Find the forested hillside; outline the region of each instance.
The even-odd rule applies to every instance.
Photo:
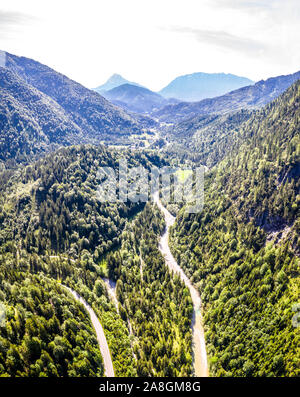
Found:
[[[158,249],[158,236],[162,233],[164,225],[160,212],[148,203],[144,210],[125,230],[122,237],[121,250],[110,256],[107,261],[111,278],[117,280],[117,295],[121,305],[120,309],[122,317],[131,321],[133,333],[136,337],[135,351],[137,356],[137,368],[139,376],[188,376],[192,374],[192,344],[191,325],[193,309],[190,295],[188,290],[178,276],[174,277],[169,271]]]
[[[195,103],[183,103],[165,108],[162,113],[152,113],[157,119],[128,113],[111,104],[101,96],[36,61],[1,52],[0,76],[0,322],[5,313],[5,326],[0,325],[0,376],[103,376],[105,366],[91,321],[85,308],[76,302],[67,287],[75,291],[90,305],[103,327],[116,376],[193,376],[194,361],[193,302],[189,290],[180,278],[171,273],[159,249],[159,239],[165,228],[164,216],[153,203],[106,201],[99,201],[99,186],[105,177],[98,172],[103,167],[113,167],[118,178],[119,161],[126,159],[129,168],[141,166],[149,170],[153,167],[176,166],[184,168],[176,174],[181,182],[192,175],[186,168],[206,165],[204,210],[198,214],[186,214],[182,203],[163,203],[177,218],[171,233],[171,248],[180,266],[201,294],[210,374],[218,376],[299,376],[299,328],[292,326],[293,305],[299,302],[300,279],[299,274],[300,134],[300,79],[282,94],[298,77],[299,73],[266,80],[219,97]],[[131,102],[127,109],[148,112],[167,100],[143,88],[126,84],[111,91]],[[136,183],[137,172],[129,178],[129,190]],[[114,147],[100,145],[103,140]],[[129,143],[133,149],[124,148]]]
[[[16,172],[9,181],[7,186],[3,186],[4,191],[1,218],[3,239],[21,237],[30,251],[42,254],[51,252],[56,253],[69,251],[77,256],[84,248],[88,248],[100,255],[116,243],[125,219],[139,208],[139,203],[125,205],[121,203],[101,203],[97,198],[96,193],[100,181],[97,177],[97,172],[101,166],[118,166],[118,152],[110,151],[102,147],[97,148],[80,146],[61,150],[29,166],[25,170]],[[137,158],[132,160],[132,165],[139,164],[138,159],[147,158],[137,154]],[[18,218],[13,217],[17,210]],[[12,218],[14,222],[13,227],[10,222]]]
[[[135,133],[142,131],[140,127],[133,118],[124,111],[114,106],[105,99],[99,94],[86,88],[80,84],[57,72],[47,66],[28,58],[20,57],[6,53],[6,68],[12,71],[26,82],[54,100],[68,113],[71,118],[85,133],[91,139],[100,139],[107,138],[107,135],[121,135]]]
[[[29,85],[8,69],[0,67],[0,79],[1,83],[0,98],[0,161],[10,168],[22,162],[29,162],[37,157],[62,145],[69,145],[81,141],[83,142],[87,140],[80,128],[76,125],[65,111],[53,100],[33,87]]]
[[[164,128],[164,135],[170,143],[164,150],[174,157],[178,157],[182,160],[191,160],[202,164],[210,168],[232,153],[236,152],[243,143],[246,138],[249,127],[247,121],[256,119],[260,122],[262,118],[260,113],[245,106],[245,108],[241,110],[233,112],[201,114],[175,124],[170,125]],[[293,75],[270,79],[265,82],[265,87],[272,87],[273,91],[273,95],[277,96],[285,86],[292,82],[296,77],[300,75],[297,73]],[[264,89],[257,89],[256,98],[260,103],[264,103]],[[244,92],[239,103],[242,105],[247,98],[247,91],[245,87]],[[219,97],[214,99],[218,101]],[[256,87],[259,87],[259,82]]]
[[[104,147],[79,146],[59,150],[54,154],[10,175],[2,181],[0,191],[0,252],[1,270],[11,269],[16,275],[7,287],[8,292],[2,297],[5,305],[12,305],[18,298],[10,291],[24,290],[24,296],[33,296],[33,301],[29,309],[25,298],[26,312],[17,308],[15,314],[18,318],[19,310],[26,321],[36,309],[41,312],[40,317],[47,317],[48,294],[65,294],[59,287],[59,283],[63,283],[79,293],[95,310],[104,328],[112,356],[116,376],[190,375],[192,370],[191,341],[190,329],[192,308],[189,293],[180,281],[171,277],[158,250],[157,241],[164,224],[160,215],[150,204],[144,209],[143,203],[101,203],[97,198],[97,189],[100,181],[96,173],[101,165],[117,168],[121,153],[117,150],[109,150]],[[95,361],[82,360],[81,353],[82,341],[78,342],[78,369],[76,355],[73,363],[69,350],[75,348],[76,340],[61,341],[54,332],[49,336],[41,330],[40,322],[34,335],[37,346],[36,353],[25,358],[21,345],[27,331],[23,329],[19,339],[11,337],[4,331],[2,338],[4,349],[17,349],[19,366],[13,370],[3,357],[5,370],[9,375],[49,373],[48,363],[53,361],[58,368],[56,373],[53,368],[53,375],[62,374],[68,377],[72,374],[95,376]],[[143,164],[145,167],[166,165],[164,161],[153,153],[122,151],[122,157],[127,159],[129,167]],[[120,304],[116,309],[107,292],[102,277],[109,277],[117,282],[117,295]],[[64,354],[57,358],[48,345],[50,337],[65,349],[65,354],[70,360],[70,366],[66,367]],[[58,316],[57,335],[68,339],[59,327],[64,329],[69,313],[56,314],[52,314]],[[45,276],[51,281],[47,290],[43,292]],[[44,350],[49,353],[51,360],[44,360]],[[31,285],[37,285],[38,292],[31,292]],[[26,372],[25,366],[32,366],[34,372]],[[76,327],[84,327],[75,318]],[[102,363],[98,370],[103,370]],[[23,282],[27,278],[32,281]]]
[[[98,145],[103,142],[128,144],[131,135],[137,136],[146,132],[156,123],[152,120],[144,117],[134,117],[125,111],[109,102],[99,94],[85,87],[48,67],[28,58],[20,57],[7,53],[1,52],[2,61],[0,68],[0,168],[16,168],[20,163],[28,164],[45,154],[60,147],[86,143]]]
[[[246,110],[242,110],[238,112],[223,115],[211,114],[213,115],[199,116],[182,122],[168,128],[165,133],[166,137],[172,143],[164,150],[170,155],[181,158],[181,160],[190,160],[196,163],[200,163],[210,168],[218,163],[227,155],[236,149],[243,141],[242,126],[251,116],[253,112]]]
[[[6,179],[1,180],[0,249],[0,258],[2,268],[6,264],[12,269],[25,273],[24,278],[32,274],[43,274],[50,278],[73,288],[92,306],[101,319],[112,354],[115,372],[117,376],[136,374],[136,366],[131,348],[127,326],[116,311],[109,299],[102,278],[104,274],[101,265],[101,256],[119,243],[119,237],[128,217],[132,216],[140,207],[139,203],[130,205],[118,204],[114,207],[107,204],[101,205],[96,196],[98,184],[97,174],[100,164],[117,166],[118,153],[101,147],[97,148],[83,146],[63,149],[13,174]],[[39,357],[35,357],[32,363],[33,366]],[[135,165],[136,159],[129,164]],[[5,298],[4,303],[10,303]]]
[[[1,266],[0,270],[1,302],[5,302],[6,308],[6,327],[0,326],[0,376],[22,376],[103,376],[103,362],[89,318],[79,305],[75,302],[57,282],[40,275],[33,275],[20,269],[10,258],[3,262],[3,255],[0,255],[1,261]]]
[[[299,301],[300,280],[299,275],[299,184],[300,166],[299,162],[300,132],[299,106],[300,102],[300,82],[297,82],[279,98],[251,117],[243,126],[241,133],[244,141],[236,151],[227,157],[206,175],[205,206],[202,214],[186,215],[181,211],[172,234],[173,251],[180,264],[198,287],[202,297],[208,352],[212,374],[219,376],[299,376],[299,329],[292,326],[293,311],[291,307]]]

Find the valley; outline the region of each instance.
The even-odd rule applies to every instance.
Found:
[[[159,199],[158,192],[156,192],[154,196],[154,201],[163,214],[166,222],[166,229],[161,237],[159,244],[159,248],[165,259],[167,265],[171,271],[178,274],[189,290],[193,304],[192,332],[193,334],[193,357],[194,375],[198,377],[203,377],[208,376],[208,368],[206,351],[201,307],[201,300],[199,292],[195,289],[188,278],[183,271],[178,265],[170,250],[168,241],[169,241],[169,228],[174,225],[175,219],[161,203]]]
[[[299,301],[300,287],[299,265],[300,87],[299,72],[255,82],[229,74],[199,74],[182,76],[158,93],[116,75],[93,91],[36,61],[5,52],[0,68],[0,300],[6,308],[5,326],[0,326],[0,375],[11,377],[53,376],[68,377],[204,377],[208,376],[227,377],[299,377],[299,328],[293,326],[294,306]],[[186,202],[161,202],[159,192],[145,201],[100,201],[97,193],[106,176],[99,176],[99,168],[118,170],[121,159],[125,159],[130,170],[142,166],[147,170],[178,167],[183,180],[193,174],[187,170],[204,165],[204,209],[196,214],[186,212]],[[136,171],[128,180],[128,190],[136,188]],[[119,180],[114,187],[120,192]]]

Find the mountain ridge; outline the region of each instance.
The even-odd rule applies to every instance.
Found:
[[[198,72],[190,74],[177,77],[161,90],[158,93],[167,98],[173,97],[183,101],[198,101],[207,98],[219,96],[231,91],[254,83],[253,81],[245,77],[239,76],[229,73],[211,73]]]
[[[89,89],[48,67],[34,60],[5,53],[2,64],[0,75],[1,118],[0,145],[2,150],[0,156],[1,162],[12,161],[13,164],[35,158],[38,155],[52,150],[60,145],[69,145],[83,143],[99,144],[104,141],[108,142],[128,139],[131,134],[140,134],[147,130],[151,123],[151,119],[136,118],[122,109],[112,104],[99,94]]]
[[[83,132],[72,120],[60,105],[51,98],[44,94],[25,82],[15,74],[8,69],[0,67],[0,79],[1,83],[0,98],[0,160],[4,162],[8,161],[20,161],[27,158],[29,159],[32,154],[44,153],[50,150],[53,150],[61,145],[71,145],[80,140],[84,142],[85,138]]]
[[[164,108],[152,113],[153,117],[158,119],[163,122],[177,122],[201,115],[216,113],[223,113],[237,111],[243,109],[257,109],[267,104],[277,97],[296,81],[300,78],[300,71],[299,71],[292,74],[273,77],[266,80],[262,80],[252,85],[240,88],[223,95],[213,98],[209,98],[196,102],[181,102],[178,104],[172,105],[168,105]]]
[[[69,113],[73,120],[79,127],[83,128],[90,137],[96,139],[104,137],[107,134],[124,134],[134,132],[138,132],[139,127],[132,116],[110,103],[103,97],[99,94],[85,87],[64,75],[34,60],[24,57],[18,57],[12,54],[6,53],[6,67],[15,73],[26,82],[53,99]]]
[[[175,99],[166,99],[162,96],[157,93],[150,90],[144,87],[134,85],[126,83],[112,89],[103,93],[102,95],[111,102],[127,110],[139,113],[149,113],[154,111],[168,104],[179,102]]]

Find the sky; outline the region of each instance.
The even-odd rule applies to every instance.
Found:
[[[277,75],[293,73],[300,70],[300,0],[50,0],[0,0],[0,49],[18,55],[35,59],[47,65],[90,88],[98,86],[106,81],[115,72],[127,79],[142,84],[153,90],[161,89],[177,76],[197,72],[213,73],[218,72],[231,73],[250,78],[256,81]]]

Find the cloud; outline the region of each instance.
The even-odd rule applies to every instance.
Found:
[[[279,0],[209,0],[210,7],[211,6],[216,6],[220,8],[227,8],[250,11],[248,10],[261,9],[269,10],[273,7],[272,6],[279,2],[277,1]],[[284,1],[288,1],[290,0],[286,0]]]
[[[170,27],[166,29],[168,30],[177,33],[187,34],[191,35],[199,42],[207,45],[208,44],[219,47],[220,48],[233,50],[239,52],[247,53],[249,55],[253,55],[267,51],[265,44],[255,40],[249,38],[241,37],[237,36],[225,31],[211,30],[200,29],[185,27]]]
[[[26,14],[20,13],[21,12],[6,11],[0,10],[0,26],[6,25],[7,26],[12,26],[22,24],[25,22],[29,22],[27,21],[33,18],[32,17]]]
[[[14,31],[19,27],[27,24],[33,21],[35,18],[29,15],[23,13],[11,11],[6,11],[0,10],[0,37],[4,37],[7,38],[10,34],[10,33]]]

